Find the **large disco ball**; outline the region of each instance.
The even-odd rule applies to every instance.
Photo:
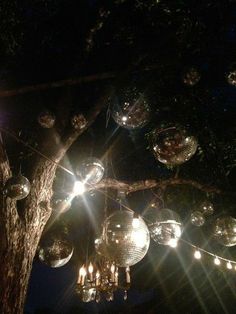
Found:
[[[7,182],[6,182],[3,190],[4,194],[12,199],[16,200],[20,200],[23,199],[29,195],[30,189],[31,186],[29,180],[25,177],[21,175],[17,175],[19,176],[14,176],[8,179]]]
[[[105,253],[108,258],[116,263],[119,267],[126,267],[131,266],[139,262],[146,254],[148,250],[150,242],[150,238],[149,231],[143,219],[139,216],[139,223],[133,223],[133,213],[130,211],[125,211],[117,211],[107,218],[104,223],[103,230],[103,239],[105,247]]]
[[[216,220],[213,233],[216,240],[221,244],[225,246],[230,247],[236,245],[236,219],[230,216],[225,216],[227,217],[223,217],[216,219]]]
[[[98,159],[93,157],[89,157],[81,162],[77,167],[76,169],[76,173],[80,178],[83,182],[88,183],[86,184],[94,185],[98,183],[102,180],[105,170],[102,162]]]
[[[144,217],[149,229],[152,239],[156,242],[163,245],[172,245],[173,240],[177,242],[181,236],[182,230],[182,226],[179,215],[175,212],[169,209],[160,209],[154,206],[151,206],[146,209],[144,213]]]
[[[161,129],[157,129],[152,132],[153,136],[152,137],[152,146],[154,155],[158,161],[167,165],[172,166],[178,165],[182,164],[190,159],[195,153],[197,149],[198,144],[196,138],[188,134],[187,130],[176,126],[172,126],[167,128]]]
[[[118,92],[118,95],[114,99],[114,104],[112,110],[112,116],[116,123],[120,126],[128,129],[132,129],[141,128],[146,125],[149,120],[150,116],[150,108],[148,104],[144,95],[138,91],[136,87],[131,88],[127,88],[122,90]]]
[[[73,254],[73,246],[69,240],[65,235],[51,232],[50,234],[46,235],[45,236],[42,242],[40,243],[39,248],[39,260],[48,266],[55,268],[61,267],[68,263],[71,258]]]

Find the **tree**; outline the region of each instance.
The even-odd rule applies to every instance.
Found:
[[[235,109],[231,107],[230,93],[235,96],[234,87],[223,85],[225,91],[221,90],[225,66],[222,62],[216,69],[218,59],[224,56],[229,64],[232,51],[235,47],[235,40],[230,42],[225,39],[224,32],[227,27],[223,18],[228,15],[233,5],[229,3],[209,1],[201,4],[196,8],[193,1],[157,2],[159,1],[116,1],[111,4],[94,2],[91,8],[86,1],[80,4],[80,22],[71,29],[72,22],[65,14],[73,12],[74,1],[71,8],[66,8],[66,0],[50,6],[50,1],[44,1],[24,7],[20,13],[16,7],[6,11],[6,18],[13,14],[12,23],[4,19],[6,36],[1,38],[5,46],[2,56],[8,62],[0,64],[5,74],[5,85],[9,86],[13,73],[18,83],[26,79],[20,74],[25,67],[29,73],[27,79],[29,83],[26,87],[2,90],[0,96],[5,102],[2,109],[6,114],[11,112],[8,106],[18,106],[37,98],[35,109],[23,107],[28,112],[20,123],[2,121],[2,134],[0,152],[1,190],[6,182],[12,175],[12,167],[17,161],[17,157],[22,152],[22,169],[32,184],[29,196],[24,200],[17,202],[2,194],[0,210],[0,260],[3,261],[0,266],[1,285],[0,290],[0,313],[22,313],[32,264],[40,238],[52,211],[51,202],[54,180],[58,167],[72,145],[86,132],[91,132],[95,124],[105,127],[107,108],[114,94],[114,86],[123,87],[132,79],[147,93],[155,117],[144,132],[148,133],[159,121],[170,120],[184,124],[189,124],[199,139],[200,147],[196,158],[176,169],[167,169],[159,163],[154,171],[150,171],[148,165],[151,157],[137,158],[133,173],[127,174],[126,166],[131,168],[131,161],[117,170],[120,178],[127,176],[124,181],[110,177],[97,184],[93,189],[105,189],[122,190],[129,194],[140,190],[151,189],[155,191],[165,191],[166,202],[170,204],[176,201],[176,186],[184,186],[185,197],[181,202],[194,204],[195,200],[190,197],[193,189],[201,200],[206,193],[223,196],[224,204],[228,204],[228,212],[233,211],[235,170],[235,129],[232,117]],[[48,102],[48,107],[56,113],[56,123],[54,129],[32,132],[36,128],[33,121],[27,128],[24,124],[31,113],[35,114],[34,122],[41,108],[40,97]],[[188,64],[202,68],[202,82],[192,87],[186,87],[181,81],[181,72]],[[74,73],[83,73],[79,78],[42,84],[37,83],[66,77],[75,67]],[[143,133],[130,132],[131,137],[144,141],[140,148],[145,152],[146,141]],[[31,53],[40,66],[32,76],[31,65],[36,63],[27,60]],[[32,22],[34,29],[39,32],[39,39],[34,38],[34,33],[27,28]],[[69,28],[57,31],[62,19]],[[76,129],[71,123],[71,118],[77,116],[78,122]],[[8,141],[12,137],[22,145],[12,147],[14,142]],[[10,122],[10,129],[21,130],[20,136],[16,136],[14,131],[8,130]],[[48,65],[53,73],[44,78]],[[86,12],[90,14],[89,22],[82,17]],[[65,93],[66,86],[82,86],[77,89],[70,88]],[[60,87],[60,99],[53,90]],[[61,64],[61,55],[66,60],[72,58],[65,64]],[[228,126],[223,133],[219,122]],[[223,76],[219,85],[216,74]],[[206,60],[209,70],[205,70],[203,60]],[[41,16],[35,19],[36,12],[42,12]],[[24,36],[17,31],[21,26]],[[55,54],[55,60],[50,59],[51,53]],[[46,96],[42,96],[45,90],[50,90]],[[16,64],[20,56],[22,64]],[[83,38],[75,44],[76,38]],[[29,91],[33,96],[27,99]],[[122,133],[123,139],[128,133]],[[215,28],[219,21],[221,26]],[[14,155],[12,159],[8,151]],[[22,22],[26,18],[26,25]],[[209,165],[213,171],[209,172]]]

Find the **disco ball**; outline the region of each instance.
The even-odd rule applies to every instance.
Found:
[[[208,201],[204,201],[204,202],[200,204],[199,208],[199,212],[200,211],[204,214],[202,215],[208,216],[212,215],[214,212],[214,208],[212,203]]]
[[[55,268],[61,267],[68,263],[71,258],[73,254],[73,246],[66,236],[55,233],[51,233],[47,235],[46,235],[42,242],[39,246],[39,260],[48,266]]]
[[[91,157],[84,160],[78,165],[76,169],[76,173],[80,178],[83,182],[88,183],[86,184],[94,185],[98,183],[102,180],[105,170],[103,164],[99,159],[92,157]]]
[[[195,85],[200,81],[201,75],[198,69],[192,67],[190,68],[189,68],[184,71],[182,79],[184,84],[189,86],[193,86]]]
[[[55,123],[55,119],[56,119],[54,114],[48,111],[44,111],[40,113],[38,117],[38,123],[42,126],[40,127],[47,128],[51,128],[53,127]]]
[[[195,153],[197,149],[198,144],[196,138],[188,134],[187,130],[182,128],[173,126],[168,128],[162,129],[157,129],[152,132],[152,146],[154,155],[157,160],[167,165],[172,166],[178,165],[182,164],[190,159]]]
[[[18,200],[25,199],[23,198],[27,197],[30,191],[30,184],[29,180],[25,177],[21,175],[17,175],[19,176],[14,176],[8,179],[5,184],[3,191],[5,195],[11,198],[11,199]]]
[[[216,219],[216,220],[213,233],[216,240],[221,244],[225,246],[230,247],[236,245],[236,219],[230,216],[225,216],[227,217],[224,217]]]
[[[160,209],[154,206],[150,206],[145,210],[144,214],[144,218],[147,223],[152,239],[156,242],[163,245],[171,245],[172,241],[174,240],[178,241],[181,235],[182,231],[182,226],[179,215],[175,212],[169,209]]]
[[[148,250],[150,241],[150,237],[148,229],[143,219],[139,216],[139,224],[133,224],[133,213],[129,211],[117,211],[105,220],[103,228],[103,239],[105,247],[105,255],[111,260],[115,262],[118,266],[122,267],[126,267],[131,266],[139,262],[146,254]]]
[[[226,78],[228,83],[233,86],[236,86],[236,69],[232,69],[234,70],[231,70],[226,74]]]
[[[145,96],[141,93],[135,88],[128,88],[119,92],[119,94],[114,100],[114,104],[112,110],[112,116],[116,123],[120,126],[128,129],[132,129],[141,128],[147,124],[149,120],[150,116],[150,108],[146,101]]]
[[[191,219],[190,217],[191,223],[195,226],[200,227],[204,225],[205,221],[205,219],[202,212],[198,211],[195,211],[191,213]]]

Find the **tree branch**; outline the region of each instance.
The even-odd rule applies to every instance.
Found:
[[[94,186],[88,187],[88,191],[92,190],[96,190],[108,188],[117,190],[121,190],[127,193],[127,194],[135,192],[142,190],[145,190],[155,188],[159,188],[164,189],[169,186],[182,185],[192,186],[194,188],[203,192],[207,193],[213,193],[220,194],[221,192],[218,188],[209,186],[210,185],[205,185],[195,181],[191,180],[184,179],[178,178],[173,178],[165,180],[142,180],[134,182],[126,182],[120,181],[113,179],[109,179],[109,178],[101,181],[101,182]]]

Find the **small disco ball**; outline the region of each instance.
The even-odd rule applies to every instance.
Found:
[[[195,211],[191,213],[191,215],[190,220],[193,225],[199,227],[203,226],[205,222],[205,219],[202,212],[198,211]]]
[[[99,159],[92,157],[91,157],[84,160],[78,165],[76,169],[76,173],[80,178],[83,182],[92,185],[94,185],[98,183],[102,180],[105,170],[103,164]]]
[[[224,246],[229,247],[236,245],[236,219],[230,216],[225,216],[227,217],[217,218],[214,226],[214,230],[213,233],[215,238],[218,242]]]
[[[139,262],[146,254],[148,250],[150,242],[150,238],[149,231],[143,219],[139,216],[139,223],[134,225],[133,222],[133,213],[130,211],[125,211],[117,211],[105,220],[103,227],[103,236],[102,241],[104,242],[105,250],[105,254],[107,258],[115,262],[118,266],[122,267],[126,267],[131,266]]]
[[[200,211],[204,214],[202,215],[208,216],[212,215],[214,212],[214,208],[212,203],[208,201],[204,201],[204,202],[200,204],[199,208],[199,212]]]
[[[39,260],[48,266],[55,268],[61,267],[68,263],[71,258],[73,254],[73,246],[66,236],[51,232],[50,234],[46,235],[42,242],[39,246]]]
[[[8,179],[6,182],[3,190],[5,195],[15,200],[19,200],[23,199],[29,195],[30,189],[31,186],[29,180],[25,177],[21,175],[17,175],[19,176],[14,176]]]
[[[182,164],[189,160],[196,152],[198,145],[196,138],[193,136],[188,134],[187,130],[179,127],[174,126],[167,128],[154,130],[152,140],[152,147],[154,155],[157,160],[162,163],[170,166],[174,166]]]
[[[234,63],[230,65],[229,69],[226,74],[226,79],[229,84],[233,86],[236,86],[236,64]]]
[[[142,93],[138,92],[137,88],[133,87],[135,88],[130,88],[120,91],[118,96],[114,100],[114,104],[112,110],[112,116],[116,123],[120,126],[129,129],[143,128],[148,122],[150,118],[150,108],[146,100],[144,95]]]
[[[178,241],[181,235],[182,231],[182,226],[179,215],[175,212],[169,209],[160,209],[156,207],[150,206],[145,210],[144,214],[144,218],[147,223],[152,239],[156,242],[163,245],[172,245],[173,240]]]
[[[191,67],[184,71],[182,78],[185,85],[192,86],[196,85],[200,80],[201,76],[201,75],[198,69],[193,67]]]
[[[41,127],[46,128],[51,128],[53,127],[55,123],[55,119],[56,119],[54,114],[48,111],[44,111],[40,113],[38,117],[38,123],[39,123]]]

